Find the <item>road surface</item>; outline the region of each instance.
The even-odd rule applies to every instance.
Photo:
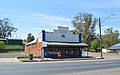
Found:
[[[84,61],[80,62],[82,61],[68,62],[47,62],[31,63],[1,63],[0,66],[0,75],[97,75],[95,74],[100,75],[120,75],[120,60],[100,60],[98,61]]]

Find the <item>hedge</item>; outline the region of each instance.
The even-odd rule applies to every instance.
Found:
[[[24,46],[18,45],[5,45],[5,47],[0,50],[0,53],[6,53],[12,51],[19,51],[17,52],[21,51],[24,51]]]
[[[30,57],[27,55],[23,55],[25,56],[18,56],[15,58],[19,59],[23,59],[28,58]],[[39,56],[33,56],[33,58],[42,58]]]

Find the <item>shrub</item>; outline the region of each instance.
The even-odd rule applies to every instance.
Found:
[[[5,46],[4,42],[2,41],[0,41],[0,50],[2,50]]]
[[[5,49],[23,49],[23,46],[17,45],[7,45],[6,44]]]
[[[7,52],[12,53],[17,53],[23,51],[24,51],[24,47],[20,45],[4,45],[4,48],[3,45],[1,49],[0,47],[0,53],[9,53]]]
[[[16,58],[18,59],[22,59],[29,58],[29,56],[25,56],[27,55],[23,56],[25,55],[21,56],[17,56]],[[33,56],[33,58],[42,58],[39,56]]]
[[[99,43],[98,39],[94,39],[91,43],[91,49],[97,52],[98,51]]]

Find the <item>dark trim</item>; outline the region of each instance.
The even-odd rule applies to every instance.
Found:
[[[45,41],[45,30],[42,30],[42,41]]]
[[[44,57],[47,58],[48,58],[48,52],[47,47],[44,47]]]
[[[79,33],[79,43],[83,43],[82,42],[81,38],[82,40],[81,36],[81,33]]]

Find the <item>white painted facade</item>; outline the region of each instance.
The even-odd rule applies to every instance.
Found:
[[[70,32],[68,27],[64,27],[58,26],[58,30],[54,30],[54,32],[45,32],[45,41],[54,42],[79,42],[79,34],[73,34],[71,31]]]
[[[42,39],[43,34],[42,36],[42,30],[38,35],[38,42],[42,42],[42,41],[43,37]]]

